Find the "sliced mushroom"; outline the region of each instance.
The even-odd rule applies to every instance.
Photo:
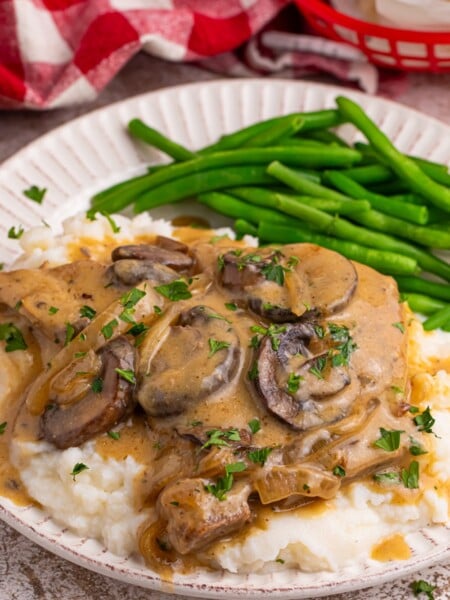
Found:
[[[239,339],[227,318],[204,306],[195,306],[180,315],[178,321],[170,325],[157,351],[150,354],[148,364],[141,364],[139,370],[140,375],[138,394],[138,401],[149,415],[159,417],[178,414],[182,412],[191,404],[215,392],[232,380],[239,364],[240,349]],[[144,341],[142,355],[148,357]]]
[[[156,237],[155,244],[159,247],[171,251],[180,252],[188,255],[189,248],[187,245],[180,241],[173,238],[169,238],[164,236],[159,235]]]
[[[131,413],[135,404],[133,397],[134,385],[118,373],[117,369],[134,374],[135,362],[135,350],[125,337],[118,337],[101,348],[98,353],[101,364],[97,379],[97,388],[92,383],[80,400],[80,391],[75,384],[73,402],[69,403],[68,398],[64,396],[64,404],[58,404],[59,394],[58,377],[54,383],[55,393],[50,389],[50,404],[41,417],[41,425],[44,438],[61,449],[80,445],[97,434],[106,432]]]
[[[313,326],[307,323],[286,325],[285,331],[278,335],[277,346],[275,350],[272,336],[268,335],[261,341],[257,361],[257,375],[255,380],[256,388],[270,411],[295,429],[303,430],[337,421],[343,418],[348,414],[359,391],[359,381],[347,364],[332,366],[333,341],[330,336],[323,340],[318,339]],[[294,377],[295,385],[289,390],[289,377]],[[315,346],[322,349],[318,352],[312,351]],[[323,349],[323,344],[329,344],[328,348]]]
[[[127,286],[134,286],[143,281],[150,281],[157,285],[169,283],[179,278],[179,274],[174,270],[162,264],[148,260],[128,259],[120,259],[113,263],[110,269],[113,276],[113,282],[123,284]]]
[[[310,244],[295,244],[283,247],[282,252],[268,248],[246,253],[231,251],[224,254],[219,261],[219,283],[231,292],[233,297],[246,300],[250,309],[273,322],[294,322],[312,313],[324,316],[332,314],[340,310],[348,304],[356,289],[358,280],[356,271],[352,263],[344,257],[332,251]]]
[[[141,244],[139,245],[127,245],[118,247],[114,249],[111,255],[113,262],[124,259],[132,259],[161,264],[180,272],[188,271],[192,266],[193,262],[192,258],[183,252],[174,250],[169,250],[163,247],[147,244]]]
[[[250,486],[243,482],[237,482],[222,501],[205,489],[207,485],[212,483],[209,479],[200,478],[194,479],[182,479],[173,483],[165,488],[161,493],[158,500],[158,508],[161,518],[167,521],[167,533],[169,545],[182,555],[202,549],[217,539],[241,529],[251,518],[251,512],[247,500],[250,493]]]

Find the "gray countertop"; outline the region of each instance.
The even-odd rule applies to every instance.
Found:
[[[28,540],[0,521],[0,600],[96,600],[104,598],[110,600],[170,600],[170,595],[146,590],[122,583],[83,569],[51,554]],[[109,85],[94,103],[55,111],[40,112],[22,111],[0,113],[0,163],[28,143],[57,126],[94,109],[137,94],[169,86],[195,81],[212,79],[216,76],[194,65],[172,64],[141,54],[133,59]],[[450,124],[450,75],[417,75],[410,76],[409,89],[396,100]],[[414,597],[409,584],[415,579],[423,579],[436,586],[435,598],[441,600],[450,597],[450,565],[446,564],[423,570],[413,576],[366,590],[333,596],[332,600],[404,600]],[[320,81],[337,83],[320,77]]]

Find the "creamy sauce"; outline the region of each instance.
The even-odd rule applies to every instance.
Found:
[[[144,468],[136,483],[136,507],[151,506],[155,509],[154,517],[141,530],[141,547],[147,560],[156,547],[155,526],[164,533],[164,522],[155,521],[165,511],[155,502],[159,492],[178,478],[200,478],[216,482],[227,463],[247,460],[245,473],[234,478],[250,488],[271,470],[306,462],[306,476],[321,479],[324,471],[333,483],[333,496],[342,480],[331,472],[338,465],[346,468],[348,480],[363,477],[381,462],[372,442],[379,437],[379,427],[412,431],[411,418],[399,420],[408,395],[406,376],[406,335],[393,325],[403,321],[404,315],[393,280],[361,265],[354,265],[358,278],[356,291],[343,310],[320,319],[323,327],[333,324],[347,327],[356,346],[349,366],[355,387],[348,386],[332,400],[323,401],[343,407],[340,414],[321,427],[315,427],[305,433],[297,431],[269,411],[248,375],[254,365],[255,351],[249,347],[256,327],[268,328],[268,320],[242,308],[242,296],[219,285],[217,279],[217,258],[226,250],[243,248],[243,244],[226,239],[210,244],[213,232],[181,228],[176,231],[177,238],[192,244],[191,250],[196,258],[191,298],[171,303],[144,284],[137,286],[146,290],[146,299],[136,306],[134,318],[150,327],[147,340],[154,340],[156,346],[140,345],[141,363],[137,373],[141,382],[151,374],[157,352],[169,338],[168,327],[176,332],[179,315],[199,305],[205,306],[221,320],[213,326],[225,327],[222,337],[228,339],[228,328],[239,341],[239,359],[224,384],[201,400],[188,403],[179,414],[145,416],[141,410],[122,423],[96,437],[96,450],[102,457],[123,460],[130,455]],[[53,378],[72,361],[75,354],[100,347],[104,341],[99,332],[112,318],[117,320],[116,336],[127,331],[130,325],[119,318],[123,305],[119,299],[125,291],[108,284],[108,266],[85,259],[87,255],[104,260],[112,245],[111,239],[93,246],[90,240],[84,240],[69,250],[75,264],[45,272],[41,283],[33,281],[33,272],[20,271],[8,279],[8,274],[0,274],[0,301],[13,306],[22,299],[21,313],[37,328],[41,322],[44,334],[39,333],[27,352],[33,359],[33,369],[15,390],[8,407],[1,410],[0,421],[8,420],[8,431],[0,440],[0,492],[22,505],[29,502],[18,475],[7,459],[11,438],[34,440],[40,437],[40,416],[48,403]],[[252,436],[250,448],[269,448],[271,452],[266,465],[250,463],[242,449],[233,450],[231,442],[199,459],[199,444],[176,433],[199,423],[206,432],[215,429],[240,429],[249,432],[249,422],[259,419],[261,429]],[[202,356],[219,367],[227,348],[205,356],[205,339],[188,348],[173,344],[169,354],[171,368],[181,367],[166,383],[168,391],[181,389],[179,378],[200,377]],[[48,333],[52,323],[48,307],[59,304],[55,320],[59,325],[77,320],[81,305],[88,304],[98,313],[70,343],[55,342]],[[233,534],[245,537],[255,528],[264,528],[274,510],[287,508],[281,504],[265,507],[251,497],[249,515]],[[160,552],[150,563],[166,574],[174,566],[186,569],[207,559],[204,555],[183,557],[176,553],[171,559],[161,543]],[[295,509],[301,515],[314,518],[330,508],[330,500],[309,501],[309,485],[305,484],[296,493],[296,499],[305,505]],[[406,551],[396,537],[373,551],[377,561],[406,557]],[[283,295],[274,283],[266,286],[265,302],[284,301],[292,295],[292,280],[296,267],[287,274],[288,292]],[[407,449],[402,445],[398,451],[386,455],[384,462],[401,464]],[[415,491],[398,492],[397,503],[418,496]],[[290,245],[286,256],[299,252],[301,270],[303,248]],[[320,293],[315,289],[304,293],[308,302]],[[296,304],[296,313],[305,312],[307,303]],[[225,303],[237,303],[237,310],[227,310]],[[162,308],[161,316],[153,310],[156,304]],[[42,368],[41,355],[47,368],[37,377]],[[400,398],[394,387],[404,390]],[[351,412],[346,413],[350,398]],[[310,463],[316,466],[309,472]]]
[[[387,562],[397,560],[408,560],[411,556],[411,549],[401,534],[395,534],[384,539],[375,546],[373,548],[371,554],[371,558],[380,562]]]

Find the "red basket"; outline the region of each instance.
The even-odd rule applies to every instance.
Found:
[[[312,28],[320,34],[331,39],[348,43],[358,48],[367,55],[370,61],[381,66],[408,71],[426,71],[438,73],[450,72],[450,31],[444,32],[416,31],[387,27],[353,18],[337,11],[320,0],[294,0]]]

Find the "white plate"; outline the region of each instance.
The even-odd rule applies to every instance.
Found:
[[[0,261],[9,261],[19,253],[17,242],[6,238],[9,227],[40,225],[42,218],[52,225],[88,206],[89,193],[141,171],[149,161],[162,161],[163,155],[129,139],[125,127],[130,118],[139,117],[187,147],[195,149],[216,140],[219,136],[256,121],[287,112],[317,110],[333,106],[335,95],[344,94],[357,100],[401,150],[450,165],[450,127],[398,104],[339,88],[308,83],[277,80],[226,80],[175,87],[135,97],[89,114],[59,128],[36,141],[0,166]],[[443,561],[450,556],[449,529],[441,526],[425,528],[407,540],[412,544],[412,558],[406,561],[365,565],[337,573],[303,573],[292,571],[247,576],[206,572],[175,577],[169,585],[161,583],[159,577],[134,558],[122,559],[110,553],[98,542],[80,538],[59,526],[42,511],[34,507],[19,507],[0,497],[0,517],[20,532],[50,551],[85,567],[130,583],[170,592],[204,597],[257,598],[268,594],[277,598],[311,598],[375,585],[411,573],[419,573],[423,567]],[[24,198],[21,192],[32,184],[48,188],[44,203],[40,206]],[[343,126],[340,133],[350,141],[355,139],[354,128]]]

